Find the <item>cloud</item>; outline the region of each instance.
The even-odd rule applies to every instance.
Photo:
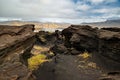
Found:
[[[86,1],[93,3],[91,4],[96,4],[97,5],[101,3],[110,3],[117,2],[117,0],[88,0]]]
[[[90,0],[88,1],[94,4],[98,4],[103,2],[107,0]]]
[[[99,17],[105,18],[118,17],[120,16],[120,8],[118,7],[116,8],[105,8],[95,9],[90,12],[94,13],[98,13],[103,15]]]
[[[11,0],[10,2],[6,2],[9,0],[2,0],[2,4],[0,1],[0,5],[2,5],[2,7],[1,7],[2,9],[0,9],[2,13],[0,13],[0,15],[7,16],[11,16],[15,15],[13,16],[24,17],[35,17],[33,16],[38,17],[67,17],[69,16],[67,15],[72,15],[68,17],[70,18],[72,18],[77,16],[77,12],[74,9],[74,5],[71,0],[33,0],[35,1],[31,0],[33,1],[25,0]],[[4,6],[5,5],[7,6]]]
[[[91,8],[91,6],[79,1],[76,3],[76,9],[78,10],[85,11]]]
[[[95,17],[91,18],[87,18],[75,19],[59,18],[31,18],[27,19],[15,18],[10,18],[6,17],[8,18],[4,17],[0,17],[0,21],[2,22],[3,21],[12,21],[16,20],[23,21],[36,21],[45,22],[43,23],[47,22],[51,22],[55,23],[53,22],[60,23],[65,23],[78,24],[86,22],[99,22],[107,20],[103,18],[93,18]]]
[[[83,21],[95,21],[96,17],[98,20],[96,21],[100,21],[109,17],[119,16],[120,14],[120,7],[111,6],[111,4],[113,5],[114,3],[114,6],[116,2],[119,2],[119,0],[76,0],[76,3],[75,0],[30,0],[0,0],[0,16],[1,18],[3,17],[4,19],[0,19],[3,20],[8,20],[6,18],[12,19],[16,19],[16,18],[24,20],[25,19],[35,19],[43,21],[55,21],[60,22],[64,21],[65,22],[69,21],[70,22],[74,22],[79,23]],[[43,19],[44,17],[45,19],[45,20]]]
[[[67,23],[78,24],[85,22],[96,22],[105,21],[107,19],[101,19],[97,18],[99,19],[93,18],[89,18],[75,19],[71,19],[61,18],[63,19],[57,18],[45,18],[41,21],[46,22],[52,22],[50,21],[55,22],[65,23],[63,22]]]

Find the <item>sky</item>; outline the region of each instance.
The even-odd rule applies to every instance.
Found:
[[[0,21],[13,20],[17,20],[32,21],[49,22],[58,22],[71,23],[75,23],[90,22],[94,22],[105,21],[107,19],[111,19],[120,18],[120,0],[0,0]]]

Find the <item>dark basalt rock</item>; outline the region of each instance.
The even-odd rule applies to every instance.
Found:
[[[102,74],[99,69],[93,68],[88,66],[86,66],[90,63],[86,61],[88,60],[81,59],[80,61],[80,57],[76,56],[70,55],[57,54],[52,60],[51,62],[44,63],[38,70],[33,73],[36,74],[39,78],[36,80],[41,80],[39,79],[46,80],[96,80],[100,77],[101,77]]]
[[[116,32],[120,32],[120,28],[114,27],[112,28],[101,28],[102,30],[106,30]]]
[[[54,45],[53,48],[52,46],[50,50],[54,53],[57,54],[66,54],[68,51],[66,47],[65,48],[64,44],[60,44],[58,45]]]
[[[119,80],[120,78],[120,72],[109,72],[106,76],[99,79],[100,80]]]
[[[118,32],[114,31],[109,30],[111,31],[105,30],[100,30],[99,37],[100,38],[99,43],[100,41],[99,46],[100,46],[99,49],[100,54],[101,54],[116,61],[119,62],[120,62],[120,30],[119,32],[117,31]]]
[[[101,65],[102,65],[106,64],[106,69],[109,68],[111,69],[109,70],[120,70],[120,53],[119,55],[120,51],[120,28],[103,28],[101,29],[93,28],[89,26],[72,25],[71,26],[63,30],[62,33],[65,37],[65,43],[66,47],[69,47],[74,48],[79,51],[82,52],[80,51],[85,51],[85,50],[91,53],[93,53],[97,54],[98,59],[102,58],[101,59],[101,61],[104,61],[104,64],[102,62]],[[111,68],[110,66],[111,64]]]
[[[0,25],[0,80],[35,80],[33,76],[31,70],[30,72],[28,68],[27,67],[27,60],[31,55],[31,53],[30,52],[35,41],[35,35],[33,31],[34,29],[34,25],[30,25],[16,26],[12,26]]]
[[[102,63],[98,65],[102,66],[101,65],[105,67],[105,69],[107,69],[111,71],[119,71],[120,69],[120,31],[118,32],[119,31],[104,30],[100,29],[102,30],[99,30],[99,49],[98,47],[99,51],[97,54],[99,55],[98,58],[99,56],[98,60],[99,58],[101,62]]]
[[[36,36],[37,39],[36,44],[47,46],[49,46],[53,45],[56,40],[56,37],[54,33],[47,32],[43,31],[39,31],[37,34],[37,38]]]
[[[98,48],[98,41],[97,43],[98,39],[97,34],[97,30],[91,27],[86,25],[86,26],[75,25],[71,25],[71,26],[63,30],[62,33],[65,37],[65,43],[66,47],[73,47],[77,50],[85,52],[83,51],[90,51],[90,52],[94,50],[97,50]]]

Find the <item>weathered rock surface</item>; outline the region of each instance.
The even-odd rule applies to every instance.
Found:
[[[64,43],[62,39],[61,31],[56,30],[54,33],[52,33],[44,31],[39,31],[39,33],[37,33],[37,38],[36,45],[37,45],[44,49],[44,47],[48,48],[50,49],[46,51],[51,51],[55,53],[55,54],[59,53],[62,54],[66,53],[67,49],[64,45]],[[43,53],[44,53],[44,52],[43,51]]]
[[[50,49],[53,53],[58,54],[66,54],[68,51],[66,47],[65,48],[64,44],[58,44],[60,45],[55,45]]]
[[[98,80],[119,80],[120,78],[120,74],[119,76],[120,70],[120,28],[103,28],[101,29],[93,28],[89,26],[71,25],[71,26],[63,30],[62,33],[64,44],[58,44],[52,47],[53,52],[57,54],[55,61],[55,67],[53,68],[54,72],[54,76],[55,75],[57,76],[52,80]],[[77,55],[83,52],[87,52],[91,53],[92,57],[90,60],[81,60],[81,58],[79,58],[81,63],[80,64],[73,61],[77,59]],[[92,69],[88,67],[86,69],[82,69],[86,67],[83,62],[85,62],[85,64],[87,64],[86,61],[90,62],[92,61],[100,68],[98,69]],[[109,75],[109,74],[107,75],[106,73],[110,73],[118,72],[118,74],[114,75],[115,74]],[[82,70],[83,71],[79,71],[75,66],[75,65],[78,66],[78,65],[80,66],[80,70]],[[66,54],[73,54],[71,55],[64,55]],[[86,71],[87,75],[83,73]],[[91,73],[96,73],[92,75]],[[106,76],[103,76],[104,73]],[[103,73],[100,72],[103,71]]]
[[[99,52],[98,52],[101,57],[102,57],[102,61],[104,61],[104,64],[108,65],[105,67],[109,69],[109,67],[111,71],[116,70],[120,70],[120,29],[112,28],[108,29],[110,28],[107,29],[103,29],[99,30],[99,46],[98,50],[99,48]]]
[[[34,80],[33,76],[32,75],[31,71],[28,70],[27,65],[27,59],[31,56],[30,52],[33,45],[35,41],[35,34],[33,33],[34,27],[34,25],[30,25],[16,26],[12,26],[0,25],[0,80]]]
[[[93,28],[92,28],[89,26],[83,26],[75,25],[71,25],[71,26],[63,30],[62,33],[65,37],[65,45],[68,47],[73,47],[78,50],[81,51],[83,51],[84,53],[85,50],[90,52],[94,50],[97,50],[98,49],[98,45],[97,38],[98,40],[97,35],[97,30]]]
[[[54,45],[55,40],[56,42],[56,37],[54,33],[47,32],[43,31],[39,31],[37,34],[37,43],[36,44],[47,46]]]
[[[0,26],[0,76],[0,80],[118,80],[120,79],[120,28],[103,28],[101,29],[93,28],[89,26],[72,25],[61,32],[57,31],[54,33],[52,33],[41,31],[35,35],[33,32],[34,28],[33,25],[24,25],[22,26]],[[34,77],[27,67],[27,62],[26,60],[31,56],[30,52],[33,45],[35,41],[36,38],[38,40],[37,41],[35,45],[39,46],[43,46],[51,49],[49,50],[55,53],[55,55],[49,58],[53,60],[41,65],[37,70],[33,71],[33,73],[36,77],[36,79]],[[80,54],[84,52],[92,53],[87,56],[90,58],[83,58]],[[35,47],[38,48],[42,48],[40,47]],[[48,48],[47,51],[49,51]]]
[[[65,37],[65,45],[68,47],[72,47],[80,51],[85,51],[85,50],[89,52],[97,51],[98,53],[108,57],[119,62],[120,58],[119,55],[120,57],[120,28],[103,28],[99,30],[100,29],[96,29],[89,27],[91,26],[83,26],[75,25],[71,25],[71,26],[63,30],[62,33]]]
[[[45,63],[33,74],[36,74],[39,78],[37,80],[41,79],[44,80],[95,80],[100,79],[98,78],[103,76],[103,75],[100,69],[96,66],[95,67],[91,65],[96,65],[96,64],[88,60],[82,58],[82,57],[70,55],[57,54],[53,59],[51,62]]]

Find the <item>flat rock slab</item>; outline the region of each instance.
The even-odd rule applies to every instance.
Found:
[[[97,67],[96,63],[93,62],[89,60],[85,59],[83,59],[83,58],[79,56],[67,55],[60,55],[62,54],[58,55],[50,62],[46,63],[41,66],[40,67],[35,73],[36,74],[38,79],[36,80],[41,80],[39,79],[46,80],[96,80],[103,76],[104,75],[100,69],[98,68],[100,67]]]

